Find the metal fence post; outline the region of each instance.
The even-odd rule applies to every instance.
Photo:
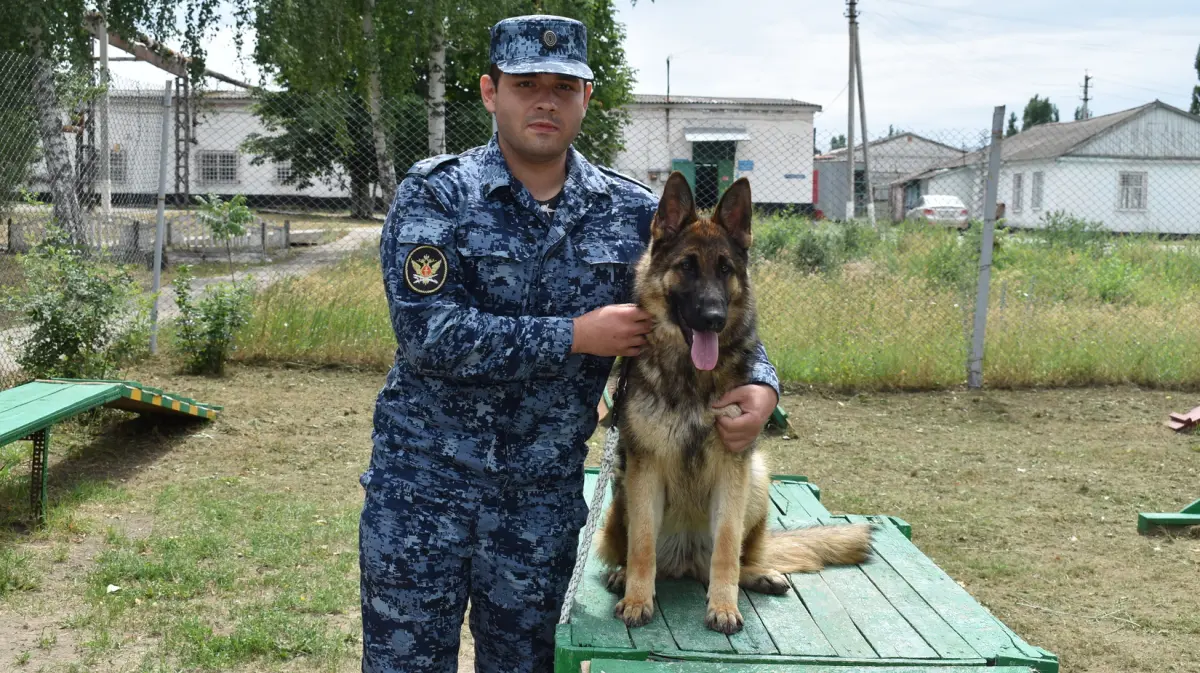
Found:
[[[151,313],[150,352],[157,355],[157,341],[159,294],[161,283],[161,273],[165,225],[165,204],[169,142],[172,125],[172,82],[167,79],[163,99],[163,112],[161,134],[157,212],[152,289],[154,297]]]
[[[994,232],[1003,135],[1006,106],[1002,105],[994,108],[991,141],[988,159],[988,168],[984,204],[984,225],[981,245],[971,354],[968,363],[968,388],[979,389],[982,385],[982,366],[989,296],[990,276],[993,252]]]

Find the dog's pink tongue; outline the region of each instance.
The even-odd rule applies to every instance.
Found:
[[[701,370],[711,370],[716,367],[718,356],[718,336],[716,332],[708,332],[694,331],[693,336],[691,355],[694,366]]]

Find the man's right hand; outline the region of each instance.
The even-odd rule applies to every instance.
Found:
[[[571,352],[610,357],[619,356],[637,356],[646,342],[645,335],[653,328],[653,317],[633,304],[616,304],[604,306],[573,319],[574,331]]]

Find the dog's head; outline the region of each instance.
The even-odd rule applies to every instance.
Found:
[[[648,275],[651,279],[650,293],[660,300],[655,307],[666,314],[658,318],[671,321],[679,330],[690,351],[693,365],[702,371],[716,368],[722,334],[734,326],[740,326],[746,309],[744,293],[748,290],[747,266],[751,237],[751,194],[749,180],[741,177],[724,192],[710,218],[697,215],[690,185],[681,173],[675,172],[669,177],[652,223]]]

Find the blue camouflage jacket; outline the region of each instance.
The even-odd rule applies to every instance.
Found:
[[[634,267],[649,240],[649,227],[658,199],[645,185],[593,165],[574,149],[569,149],[567,178],[553,217],[539,209],[531,194],[511,175],[494,135],[488,144],[457,155],[441,155],[415,163],[399,185],[383,229],[380,247],[383,278],[398,347],[392,368],[378,397],[374,420],[374,452],[363,485],[403,467],[432,467],[476,474],[505,486],[560,485],[574,489],[580,482],[589,437],[597,423],[597,406],[615,358],[570,353],[574,318],[607,304],[632,302]],[[760,344],[752,379],[779,390],[776,374]]]

